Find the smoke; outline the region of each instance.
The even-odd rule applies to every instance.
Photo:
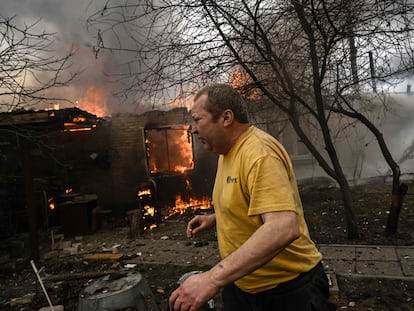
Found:
[[[7,18],[15,17],[14,22],[21,26],[28,25],[38,22],[33,30],[41,32],[55,33],[53,47],[55,53],[64,56],[74,47],[76,53],[72,60],[71,72],[80,72],[77,78],[69,86],[47,91],[47,97],[67,98],[70,102],[59,102],[60,108],[77,106],[81,109],[92,106],[85,105],[93,92],[94,104],[102,106],[94,110],[109,115],[119,112],[133,112],[137,109],[133,98],[129,102],[112,95],[120,86],[110,80],[108,73],[113,72],[124,60],[118,53],[100,53],[97,58],[93,48],[97,42],[97,29],[88,29],[86,21],[91,14],[103,8],[107,0],[73,0],[69,1],[53,0],[14,0],[12,1],[0,1],[0,14]],[[51,107],[51,102],[37,108],[41,109]]]

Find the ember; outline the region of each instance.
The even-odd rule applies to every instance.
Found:
[[[48,200],[48,204],[49,208],[51,211],[55,210],[56,206],[54,202],[53,196],[52,198],[49,198]]]

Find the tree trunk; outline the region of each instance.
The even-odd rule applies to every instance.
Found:
[[[392,192],[391,205],[388,218],[387,220],[386,231],[387,234],[394,234],[397,232],[397,228],[398,220],[403,200],[403,196],[404,197],[408,190],[408,186],[405,184],[400,184],[400,175],[401,175],[399,166],[397,162],[395,162],[382,134],[376,126],[371,122],[363,115],[355,110],[351,111],[346,111],[342,109],[331,109],[331,110],[359,120],[361,122],[373,133],[376,138],[380,148],[385,160],[389,166],[392,171],[393,180],[392,187]]]
[[[340,188],[344,205],[344,209],[347,228],[347,237],[350,239],[355,239],[359,238],[359,231],[358,226],[357,219],[353,203],[353,198],[351,190],[347,181],[344,175],[342,175],[336,179],[340,185]]]
[[[347,229],[347,237],[350,239],[355,239],[359,237],[359,233],[356,213],[353,204],[352,194],[347,180],[340,165],[338,157],[329,135],[325,136],[326,149],[333,164],[334,169],[332,169],[325,159],[319,154],[315,147],[302,130],[298,122],[295,118],[291,118],[290,121],[296,132],[303,142],[320,165],[328,175],[338,182],[342,196],[344,206],[344,210]]]
[[[397,176],[393,175],[393,184],[392,191],[391,204],[387,221],[386,229],[386,233],[392,235],[397,233],[398,222],[401,209],[403,203],[403,199],[408,190],[408,186],[402,182],[400,185],[400,178],[399,180],[400,175]]]
[[[358,229],[356,213],[354,209],[351,191],[334,146],[328,123],[328,119],[326,115],[326,104],[324,100],[322,82],[325,76],[326,71],[326,66],[320,63],[320,58],[318,54],[317,40],[314,34],[314,30],[307,17],[303,6],[298,2],[292,1],[295,11],[304,31],[308,37],[309,49],[309,54],[312,65],[313,89],[315,105],[316,105],[316,118],[320,126],[326,150],[332,163],[334,172],[331,176],[339,183],[343,198],[347,229],[347,234],[349,239],[359,238],[359,233]]]

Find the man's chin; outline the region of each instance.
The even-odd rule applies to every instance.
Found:
[[[202,143],[202,145],[203,149],[208,151],[212,151],[212,147],[208,144],[206,143]]]

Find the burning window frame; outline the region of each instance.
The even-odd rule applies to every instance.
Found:
[[[159,126],[147,127],[143,129],[147,170],[149,175],[173,175],[182,174],[194,170],[194,147],[193,138],[190,125],[173,125],[171,126]],[[186,142],[189,144],[188,148],[177,147],[175,142]],[[187,158],[184,156],[178,158],[180,159],[175,158],[179,153],[187,153]],[[187,164],[180,164],[180,160],[187,160]],[[156,145],[160,143],[160,140],[163,146]]]

